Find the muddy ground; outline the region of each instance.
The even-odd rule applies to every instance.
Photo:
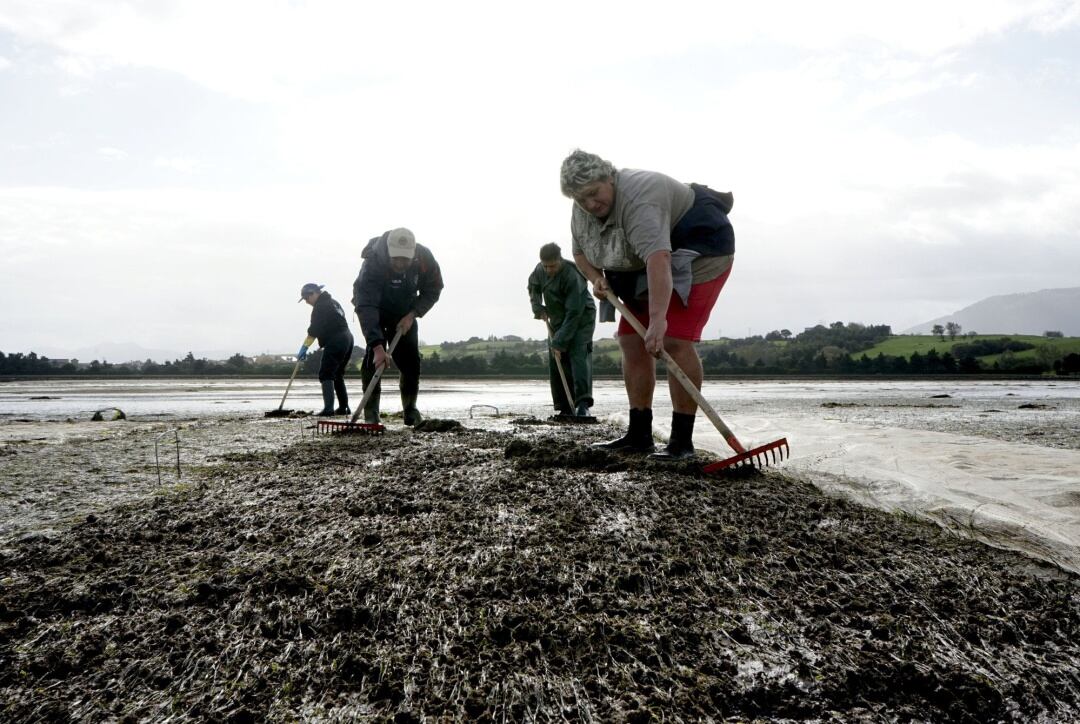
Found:
[[[128,500],[149,495],[177,484],[185,485],[190,477],[228,452],[270,450],[311,437],[310,421],[299,419],[264,424],[263,420],[237,416],[173,419],[147,419],[98,422],[63,420],[14,419],[0,422],[0,552],[13,539],[25,534],[47,532],[67,527],[72,520]],[[179,478],[176,465],[176,447],[179,443],[181,462]]]
[[[379,437],[320,438],[262,450],[235,449],[194,467],[186,479],[129,504],[107,506],[70,524],[12,537],[0,554],[0,718],[7,720],[351,720],[355,719],[888,721],[982,722],[1080,719],[1080,579],[1011,553],[957,538],[927,523],[856,506],[774,473],[702,478],[690,465],[675,470],[588,450],[582,443],[612,432],[603,426],[519,425],[511,430],[394,431]],[[220,429],[221,440],[245,436],[235,427]]]

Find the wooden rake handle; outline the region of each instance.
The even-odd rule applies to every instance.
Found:
[[[713,408],[705,399],[699,390],[666,350],[662,349],[661,356],[664,360],[668,370],[673,374],[722,436],[729,446],[737,453],[745,453],[746,449],[739,441]],[[618,298],[608,289],[606,293],[607,300],[614,305],[619,312],[644,340],[646,333],[646,329],[642,324]]]
[[[576,401],[571,393],[560,358],[550,347],[553,338],[552,331],[549,321],[545,320],[545,325],[548,331],[549,352],[554,358],[559,375],[561,379],[566,398],[568,402],[572,407],[576,405]]]
[[[370,398],[383,373],[385,367],[379,367],[375,372],[364,391],[363,395],[360,402],[350,420],[350,424],[355,424]],[[402,328],[398,327],[397,331],[387,350],[387,355],[391,355],[395,349],[403,334]]]
[[[297,359],[285,391],[281,400],[278,410],[282,410],[287,396],[300,366],[301,360]]]

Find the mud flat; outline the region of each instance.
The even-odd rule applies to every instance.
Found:
[[[311,435],[303,429],[304,420],[281,420],[269,425],[259,418],[224,416],[146,418],[99,422],[52,419],[0,419],[0,552],[11,540],[23,535],[42,533],[69,526],[72,521],[116,504],[161,492],[161,488],[189,482],[188,478],[229,452],[276,449]],[[176,447],[179,443],[181,463],[179,478],[176,469]]]
[[[702,478],[690,466],[673,470],[592,451],[582,445],[610,430],[536,425],[426,433],[396,430],[379,437],[322,438],[291,443],[283,420],[279,440],[229,449],[193,468],[185,481],[146,492],[130,503],[102,505],[77,520],[11,536],[0,554],[0,717],[6,720],[421,720],[434,719],[646,721],[669,720],[1024,722],[1080,719],[1080,578],[1017,555],[965,540],[914,519],[860,507],[775,473]],[[246,437],[240,422],[223,420],[215,433],[222,441]]]

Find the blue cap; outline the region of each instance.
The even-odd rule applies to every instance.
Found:
[[[305,283],[302,288],[299,301],[303,301],[310,294],[321,291],[326,286],[313,283]]]

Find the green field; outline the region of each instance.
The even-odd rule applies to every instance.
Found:
[[[990,335],[977,335],[973,337],[961,337],[951,340],[946,336],[944,342],[940,337],[932,335],[906,335],[894,336],[866,350],[851,354],[852,358],[859,358],[864,354],[873,359],[879,354],[909,358],[915,352],[925,356],[932,348],[940,355],[951,351],[955,345],[981,340],[995,340],[1004,338],[1036,345],[1035,349],[1013,353],[1016,359],[1035,358],[1039,352],[1040,347],[1051,345],[1063,356],[1072,353],[1080,353],[1080,337],[1050,338],[1032,335],[1011,335],[994,334]],[[978,358],[989,365],[999,359],[1001,355],[990,355]]]
[[[1013,364],[1047,356],[1046,347],[1053,347],[1053,359],[1059,359],[1071,353],[1080,353],[1080,337],[1053,338],[1031,335],[978,335],[971,337],[958,337],[954,340],[931,335],[897,335],[867,349],[854,352],[849,356],[857,360],[865,354],[872,359],[883,353],[887,357],[902,357],[909,360],[915,352],[925,357],[932,349],[939,355],[953,353],[954,346],[984,340],[998,340],[1003,338],[1035,345],[1034,349],[1011,353]],[[420,349],[425,358],[433,359],[435,354],[442,360],[469,358],[481,358],[490,360],[499,352],[512,355],[546,355],[546,339],[516,339],[476,339],[448,345],[425,345]],[[618,342],[610,336],[594,341],[594,362],[604,358],[617,367],[621,364]],[[722,340],[704,340],[697,346],[704,357],[710,349],[730,347],[737,341]],[[755,342],[755,353],[767,354],[767,350],[786,347],[790,341],[759,341]],[[1003,358],[1001,353],[977,357],[984,366],[989,367]]]
[[[485,356],[489,357],[500,351],[504,353],[538,353],[546,351],[546,340],[527,339],[522,341],[494,340],[485,340],[472,342],[456,343],[447,349],[439,345],[424,345],[419,349],[425,357],[429,357],[432,353],[436,353],[443,358],[453,358],[475,356]],[[618,343],[612,338],[605,338],[594,341],[594,354],[613,354],[618,355]]]
[[[1036,359],[1042,347],[1051,346],[1055,351],[1055,356],[1060,358],[1071,353],[1080,354],[1080,338],[1070,337],[1057,339],[1036,338],[1041,342],[1033,342],[1038,346],[1034,349],[1022,351],[1013,353],[1015,360]],[[998,361],[1002,355],[990,355],[979,359],[988,364]]]

